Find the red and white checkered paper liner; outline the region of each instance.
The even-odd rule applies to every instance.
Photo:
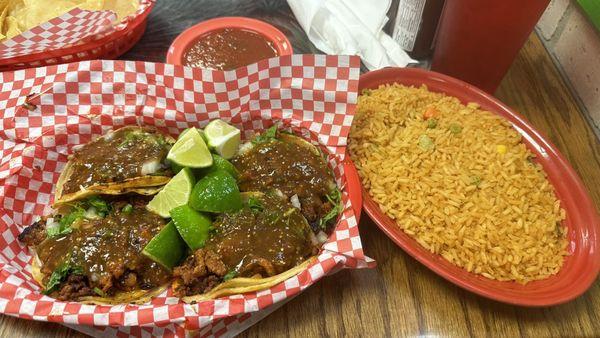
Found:
[[[221,335],[249,320],[254,313],[295,295],[321,278],[342,268],[357,268],[373,266],[374,262],[363,254],[356,218],[345,185],[346,180],[342,163],[345,156],[346,143],[356,104],[360,59],[353,56],[294,55],[266,60],[234,71],[222,72],[155,63],[124,61],[91,61],[0,73],[0,134],[2,153],[0,171],[0,313],[36,320],[60,322],[69,325],[95,325],[86,329],[87,333],[131,335],[182,335],[188,330],[199,330],[200,335]],[[38,216],[50,212],[54,185],[73,147],[87,142],[111,129],[133,124],[156,126],[159,130],[176,135],[189,126],[204,126],[214,118],[221,118],[241,128],[245,138],[278,122],[322,146],[329,154],[329,163],[343,192],[344,211],[340,220],[315,263],[298,275],[268,290],[212,300],[193,305],[182,303],[168,291],[145,305],[98,306],[59,301],[40,294],[40,289],[30,276],[30,253],[15,239],[21,230]]]
[[[31,54],[51,51],[86,43],[91,40],[99,39],[117,30],[122,30],[127,26],[127,22],[141,14],[153,4],[156,0],[140,0],[140,5],[137,11],[116,25],[112,25],[116,18],[115,12],[109,11],[89,11],[76,8],[58,17],[54,18],[10,39],[0,43],[0,60],[4,59],[8,59]]]

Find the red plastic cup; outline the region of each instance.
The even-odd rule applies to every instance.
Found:
[[[452,0],[446,2],[438,32],[432,64],[432,70],[458,78],[478,87],[489,93],[494,93],[536,24],[550,0]]]

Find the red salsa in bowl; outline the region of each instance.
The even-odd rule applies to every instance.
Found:
[[[258,33],[244,29],[232,28],[226,28],[210,32],[196,40],[186,51],[183,58],[183,64],[187,66],[197,67],[220,70],[230,70],[278,55],[273,43],[262,35]]]
[[[167,63],[218,70],[231,70],[273,57],[292,54],[292,47],[285,35],[274,26],[258,20],[240,17],[223,17],[202,22],[188,29],[176,38],[171,46],[167,55]]]

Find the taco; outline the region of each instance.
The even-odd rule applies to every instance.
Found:
[[[235,212],[219,214],[213,223],[213,230],[204,247],[196,250],[180,265],[173,270],[173,289],[175,294],[187,302],[195,302],[232,294],[238,294],[265,289],[284,281],[304,269],[318,252],[319,244],[311,228],[301,212],[288,201],[274,192],[252,192],[243,194],[244,204],[241,210]]]
[[[136,195],[109,197],[93,196],[83,200],[62,205],[53,216],[43,218],[23,230],[18,239],[30,247],[35,254],[32,264],[32,276],[44,289],[44,293],[60,300],[98,304],[139,303],[145,302],[165,289],[171,278],[170,271],[143,255],[142,251],[144,247],[167,223],[165,219],[146,210],[147,197]]]
[[[331,172],[322,153],[316,146],[297,136],[279,131],[274,126],[242,146],[239,155],[231,161],[239,172],[238,184],[241,191],[261,191],[274,190],[289,199],[292,204],[300,209],[315,233],[323,232],[328,233],[341,211],[341,194],[334,180]]]
[[[134,192],[146,195],[154,194],[165,184],[169,181],[172,173],[166,159],[169,150],[174,141],[171,137],[160,134],[151,129],[133,126],[111,131],[99,138],[82,146],[73,153],[61,174],[56,185],[55,204],[65,203],[98,194],[118,195],[130,192]]]

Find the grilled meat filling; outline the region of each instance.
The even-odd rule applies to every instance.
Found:
[[[45,221],[39,221],[26,228],[19,237],[22,242],[33,246],[39,258],[43,280],[49,294],[61,300],[75,300],[80,297],[89,295],[110,296],[120,292],[154,288],[167,283],[170,277],[169,272],[158,264],[141,254],[144,247],[161,229],[166,223],[164,219],[146,210],[148,198],[139,196],[115,197],[106,203],[107,213],[103,215],[95,214],[91,215],[89,210],[79,212],[82,216],[74,220],[69,231],[50,237],[45,228]],[[59,220],[66,217],[72,217],[68,214],[53,217]],[[78,212],[77,205],[69,212]]]
[[[235,277],[250,277],[258,275],[266,277],[281,273],[297,265],[318,252],[313,232],[299,210],[286,200],[273,194],[259,194],[251,204],[252,208],[247,203],[241,211],[220,215],[213,224],[215,230],[205,247],[197,250],[178,267],[174,269],[174,290],[177,296],[182,296],[205,293],[209,291],[222,281]]]
[[[232,162],[240,173],[239,182],[240,191],[267,191],[271,189],[276,189],[280,191],[289,199],[296,195],[299,201],[302,213],[316,233],[320,229],[319,221],[334,207],[327,198],[335,184],[332,179],[324,159],[313,153],[304,146],[294,143],[274,139],[270,141],[255,144],[251,150],[236,157]]]
[[[27,227],[19,234],[18,239],[20,241],[29,247],[37,245],[44,241],[47,237],[45,226],[46,222],[46,218],[43,218],[35,222]]]

